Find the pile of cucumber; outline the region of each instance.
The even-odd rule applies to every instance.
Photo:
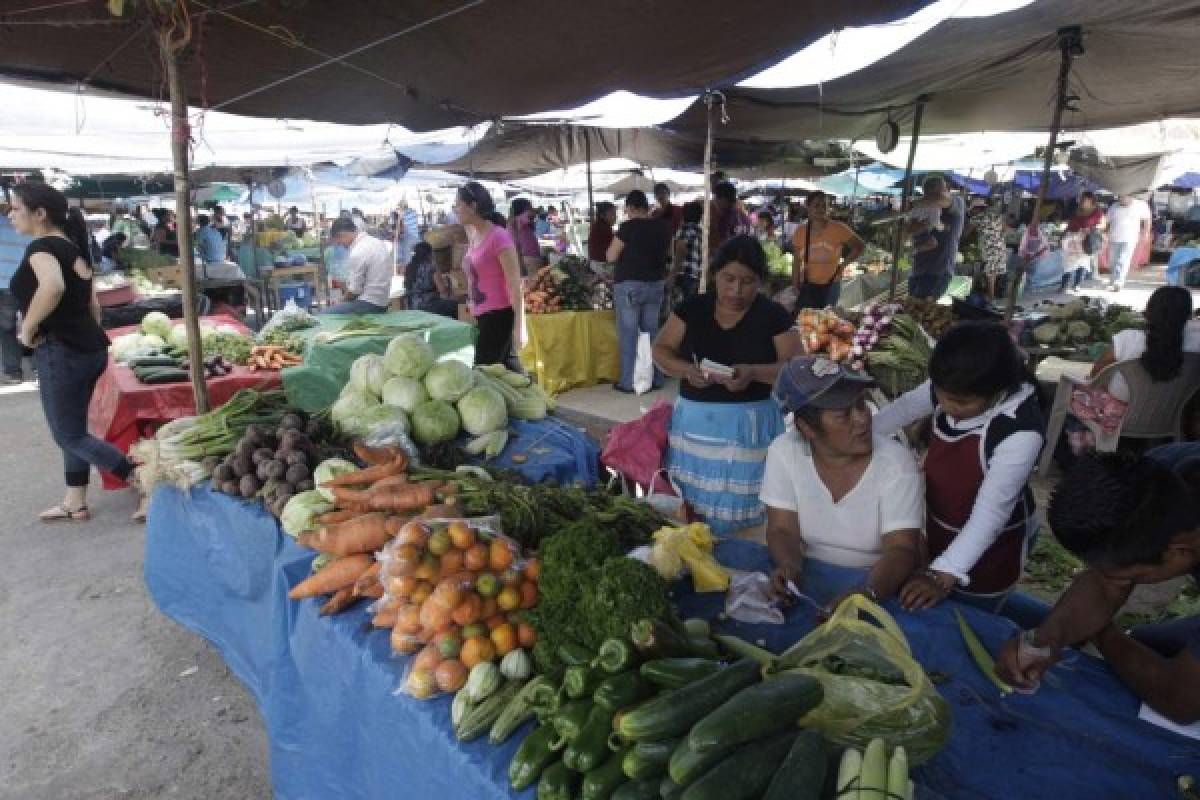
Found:
[[[126,361],[126,366],[130,367],[138,381],[145,384],[159,384],[181,382],[191,379],[186,350],[181,356],[172,351],[165,355],[140,357]],[[204,358],[203,365],[206,379],[225,376],[233,372],[234,366],[228,359],[220,354]]]
[[[723,661],[715,651],[711,658],[695,654],[664,657],[646,653],[626,640],[607,640],[595,657],[566,648],[560,655],[569,666],[558,690],[543,692],[528,713],[540,723],[523,740],[509,767],[510,784],[518,791],[537,783],[537,800],[752,800],[817,800],[826,794],[830,753],[820,733],[799,729],[797,721],[823,701],[823,689],[812,676],[783,672],[764,680],[762,665],[753,659]]]

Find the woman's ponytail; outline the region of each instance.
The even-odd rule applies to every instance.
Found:
[[[1184,329],[1192,313],[1192,301],[1190,292],[1182,287],[1160,287],[1150,297],[1146,307],[1146,349],[1140,359],[1142,365],[1156,383],[1170,381],[1178,376],[1183,364],[1183,349]]]
[[[66,237],[74,244],[89,267],[94,267],[92,248],[86,221],[81,210],[77,208],[71,208],[67,214],[63,230]]]

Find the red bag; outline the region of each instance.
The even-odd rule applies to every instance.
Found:
[[[673,489],[663,475],[657,474],[663,468],[668,446],[668,434],[673,408],[669,402],[660,401],[640,418],[615,426],[610,431],[601,455],[602,464],[641,486],[658,494],[675,495]]]

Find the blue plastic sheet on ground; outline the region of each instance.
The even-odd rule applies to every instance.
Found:
[[[509,420],[510,441],[500,456],[488,463],[492,466],[518,471],[529,481],[535,483],[550,479],[564,485],[578,483],[590,488],[598,483],[600,447],[584,431],[552,416],[534,421]]]
[[[164,486],[154,494],[147,530],[144,577],[151,596],[166,615],[213,642],[256,699],[269,734],[272,784],[278,800],[361,800],[402,797],[476,800],[511,796],[505,770],[523,732],[498,749],[481,740],[464,746],[454,740],[449,723],[449,699],[419,701],[391,694],[401,679],[406,659],[391,656],[387,632],[372,630],[363,607],[329,618],[318,617],[319,600],[288,601],[286,591],[308,573],[313,554],[297,546],[260,507],[200,488],[188,493]],[[888,602],[921,664],[951,676],[940,689],[955,711],[954,727],[947,749],[915,772],[919,798],[982,799],[1173,798],[1175,775],[1200,773],[1200,744],[1137,721],[1138,702],[1099,661],[1080,655],[1052,672],[1057,686],[1045,685],[1036,695],[1004,697],[980,674],[963,647],[948,604],[920,614],[906,614]],[[813,628],[813,610],[800,605],[790,611],[784,626],[753,626],[729,621],[716,626],[779,652]],[[861,572],[809,563],[802,588],[821,602],[860,580]],[[767,569],[765,547],[729,540],[718,545],[719,560],[738,569]],[[970,608],[959,607],[992,652],[1015,631],[1012,623]],[[674,594],[684,614],[717,617],[724,595],[693,595],[686,578]]]

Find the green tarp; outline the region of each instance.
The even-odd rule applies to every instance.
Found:
[[[352,321],[363,318],[343,315],[319,315],[320,326],[301,330],[298,334],[310,340],[303,366],[283,370],[283,382],[289,403],[295,407],[311,413],[325,409],[333,403],[348,379],[351,365],[359,356],[370,353],[382,354],[398,332],[379,335],[356,336],[333,342],[322,343],[317,339],[322,332],[336,332]],[[434,314],[414,311],[404,311],[366,317],[373,323],[404,328],[425,338],[433,348],[438,357],[452,355],[473,364],[476,330],[474,326]]]

